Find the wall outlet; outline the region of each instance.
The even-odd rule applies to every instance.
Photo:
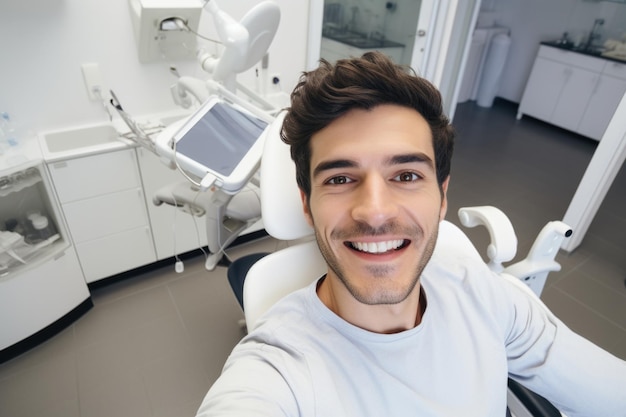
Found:
[[[97,63],[83,63],[81,66],[84,80],[88,95],[89,99],[93,101],[101,100],[104,97],[102,81],[100,73],[99,66]]]

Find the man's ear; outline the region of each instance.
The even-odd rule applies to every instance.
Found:
[[[450,176],[448,176],[444,181],[441,186],[441,190],[442,198],[440,213],[440,221],[444,219],[446,215],[447,211],[447,193],[448,187],[450,180]]]
[[[304,215],[307,222],[311,227],[315,227],[313,225],[313,221],[306,193],[301,189],[299,189],[301,198]]]

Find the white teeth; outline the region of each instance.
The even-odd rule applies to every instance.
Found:
[[[351,242],[352,246],[360,251],[364,252],[373,253],[384,253],[388,251],[396,249],[403,244],[403,240],[390,240],[392,241],[376,242]]]

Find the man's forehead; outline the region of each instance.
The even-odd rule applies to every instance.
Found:
[[[374,154],[381,158],[391,159],[397,155],[421,153],[434,160],[434,152],[431,129],[425,119],[414,109],[396,105],[381,105],[369,110],[361,109],[354,109],[336,119],[324,128],[312,135],[310,145],[312,159],[318,159],[326,157],[348,159],[355,158],[359,155]]]

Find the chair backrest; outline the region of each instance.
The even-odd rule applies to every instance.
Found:
[[[269,308],[279,300],[290,293],[306,286],[323,275],[327,271],[327,266],[318,248],[317,243],[313,240],[283,249],[268,255],[259,260],[250,268],[244,283],[243,297],[245,321],[249,331],[255,328],[258,320]]]
[[[295,165],[291,159],[289,147],[279,137],[285,112],[279,114],[268,130],[265,141],[260,173],[262,218],[265,229],[272,237],[281,240],[297,240],[313,235],[313,230],[308,224],[305,218],[295,177]],[[254,328],[259,317],[278,300],[289,293],[305,286],[322,275],[326,270],[326,264],[319,251],[315,241],[311,240],[276,252],[266,256],[255,263],[249,270],[244,283],[243,297],[245,320],[249,330]]]
[[[280,139],[280,130],[286,113],[282,111],[269,127],[265,140],[260,172],[261,196],[261,207],[263,223],[266,231],[276,239],[285,240],[293,240],[312,235],[313,231],[305,219],[295,175],[296,169],[290,155],[290,147]]]

